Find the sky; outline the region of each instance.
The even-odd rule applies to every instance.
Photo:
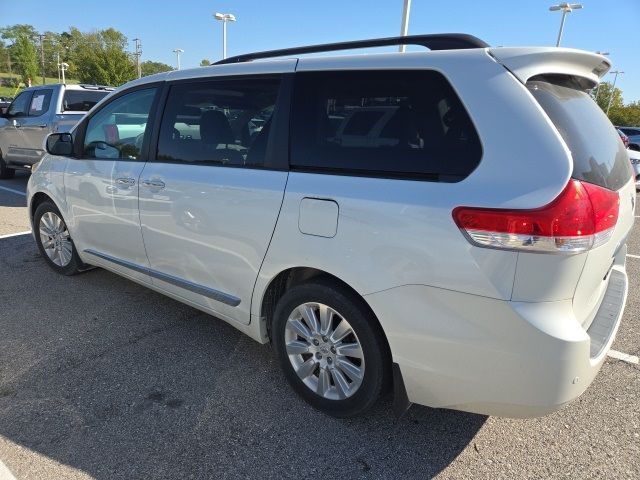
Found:
[[[197,67],[202,59],[219,60],[222,54],[222,25],[212,17],[214,12],[234,13],[238,22],[228,24],[228,56],[255,51],[314,44],[399,35],[403,0],[245,0],[227,1],[205,0],[110,0],[106,2],[87,0],[65,0],[59,4],[50,0],[34,0],[22,1],[0,0],[0,26],[22,23],[32,24],[37,30],[63,32],[73,25],[83,31],[113,27],[121,31],[131,40],[136,37],[142,39],[142,60],[160,61],[175,66],[175,54],[171,51],[179,47],[184,50],[181,59],[182,68]],[[474,34],[494,46],[554,46],[562,14],[548,11],[553,0],[412,0],[409,34],[456,32]],[[640,25],[640,0],[582,0],[583,8],[567,15],[562,46],[598,51],[609,51],[614,70],[623,70],[625,74],[619,76],[617,84],[622,90],[625,102],[640,100],[640,57],[638,53]],[[614,76],[608,75],[607,80],[612,81]]]

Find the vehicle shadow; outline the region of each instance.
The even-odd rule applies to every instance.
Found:
[[[16,192],[25,192],[27,183],[29,178],[29,174],[25,172],[16,172],[15,178],[0,180],[0,187],[5,187],[0,189],[0,207],[22,207],[26,206],[26,197]],[[11,190],[13,191],[4,190],[5,188]]]
[[[258,344],[225,323],[100,269],[72,277],[60,277],[47,268],[29,236],[0,239],[0,303],[0,425],[0,434],[5,440],[100,479],[131,478],[432,478],[449,465],[470,442],[487,419],[482,416],[414,406],[400,420],[393,417],[389,398],[383,401],[367,416],[348,420],[333,419],[312,409],[289,389],[268,346]],[[7,462],[17,475],[24,467]]]

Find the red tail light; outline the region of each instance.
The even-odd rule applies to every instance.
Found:
[[[591,184],[572,179],[559,196],[549,204],[541,208],[528,210],[487,209],[470,207],[458,207],[453,210],[453,220],[472,243],[478,246],[543,252],[570,253],[578,253],[598,246],[606,242],[611,236],[617,221],[619,208],[619,196],[616,192]]]

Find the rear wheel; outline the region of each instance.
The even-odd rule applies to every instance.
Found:
[[[64,275],[72,275],[79,272],[82,264],[69,233],[68,229],[59,211],[55,205],[49,201],[45,201],[38,206],[35,212],[33,226],[34,224],[36,242],[41,253],[51,268],[57,272]]]
[[[15,170],[7,167],[6,163],[0,153],[0,179],[5,179],[12,178],[15,174]]]
[[[361,414],[373,406],[379,397],[388,375],[389,360],[385,341],[370,312],[359,298],[346,289],[327,282],[315,282],[295,286],[285,293],[276,306],[272,327],[272,338],[274,347],[285,376],[295,391],[314,407],[335,417],[347,417]]]

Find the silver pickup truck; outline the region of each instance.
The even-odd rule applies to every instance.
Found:
[[[0,178],[11,178],[17,169],[30,170],[31,166],[40,160],[44,154],[44,139],[51,133],[69,131],[95,104],[112,91],[112,87],[89,85],[74,85],[53,84],[26,88],[17,95],[0,119]]]

